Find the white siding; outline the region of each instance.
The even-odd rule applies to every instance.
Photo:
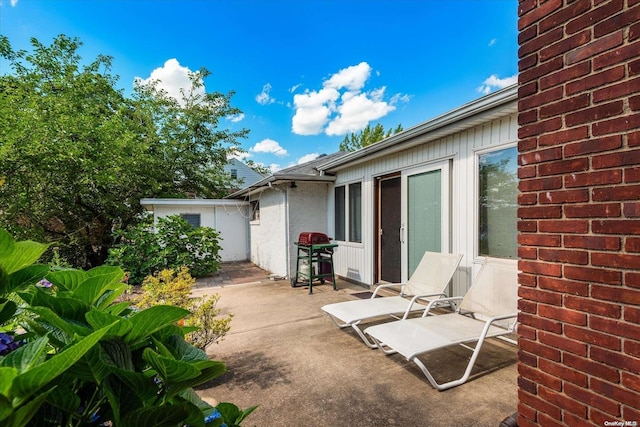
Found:
[[[260,212],[260,220],[250,222],[250,245],[251,261],[267,271],[282,276],[287,276],[286,253],[287,243],[285,190],[267,189],[252,196],[251,201],[259,200]]]
[[[377,158],[337,172],[335,186],[361,180],[363,184],[362,189],[363,217],[363,244],[341,243],[334,257],[334,262],[337,274],[370,285],[374,282],[375,254],[374,182],[375,177],[402,170],[419,165],[450,159],[452,163],[451,192],[452,197],[451,218],[452,235],[451,250],[464,255],[460,268],[454,279],[453,295],[462,295],[468,288],[481,260],[476,255],[475,245],[476,227],[475,223],[476,209],[476,151],[490,147],[496,147],[517,142],[517,115],[513,113],[455,134],[402,151]],[[329,232],[333,233],[334,228],[333,207],[333,190],[329,190]]]
[[[165,217],[173,215],[188,214],[201,214],[201,221],[200,225],[215,229],[219,232],[221,239],[220,243],[221,249],[220,254],[222,261],[239,261],[248,259],[249,254],[248,249],[248,244],[247,215],[248,207],[244,205],[231,206],[225,205],[220,206],[206,205],[199,205],[192,203],[183,205],[177,204],[163,205],[159,204],[154,206],[154,221],[159,217]]]

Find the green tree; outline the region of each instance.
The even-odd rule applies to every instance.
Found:
[[[394,129],[385,131],[383,125],[378,123],[372,129],[369,123],[363,130],[358,133],[351,133],[344,138],[340,145],[340,151],[355,151],[380,141],[404,130],[400,124]]]
[[[272,174],[271,170],[267,167],[261,164],[256,163],[252,160],[248,160],[244,163],[248,166],[253,170],[258,173],[266,177]]]
[[[192,88],[183,93],[183,100],[174,100],[158,89],[157,82],[136,86],[134,96],[128,97],[116,88],[117,78],[109,74],[112,58],[102,55],[86,65],[78,53],[81,41],[61,35],[49,47],[32,38],[33,52],[14,51],[6,37],[0,36],[0,57],[13,72],[0,76],[0,226],[5,227],[18,237],[55,242],[62,256],[76,266],[86,268],[103,264],[113,243],[113,231],[136,223],[142,210],[139,201],[142,197],[187,196],[191,195],[214,196],[225,193],[230,179],[222,170],[228,156],[238,150],[237,139],[245,136],[247,131],[230,132],[219,128],[219,118],[239,112],[229,104],[232,94],[204,93],[201,80],[209,74],[204,69],[192,75]]]

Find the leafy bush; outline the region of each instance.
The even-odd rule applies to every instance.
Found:
[[[124,273],[120,267],[102,266],[88,270],[62,269],[51,271],[47,265],[35,264],[48,246],[30,241],[15,242],[5,230],[0,230],[0,336],[3,348],[0,358],[0,425],[9,427],[36,426],[127,426],[180,427],[185,425],[203,427],[206,419],[213,426],[237,426],[255,407],[241,411],[233,404],[221,403],[215,409],[200,399],[192,389],[222,374],[226,370],[222,362],[209,360],[204,352],[184,341],[185,330],[175,324],[190,314],[184,308],[160,305],[141,310],[134,309],[127,301],[117,301],[127,287],[122,281]]]
[[[129,275],[129,283],[136,285],[141,284],[144,278],[164,269],[178,270],[183,266],[187,267],[194,276],[199,277],[216,272],[220,267],[219,243],[220,237],[218,232],[208,227],[193,227],[186,221],[178,215],[163,218],[159,218],[153,233],[153,217],[148,217],[138,225],[127,229],[116,236],[118,243],[110,250],[108,263],[112,265],[120,265]]]
[[[189,310],[191,314],[186,317],[184,323],[190,330],[185,337],[188,342],[203,350],[209,345],[221,340],[230,329],[231,315],[224,318],[218,318],[220,311],[216,306],[219,299],[219,294],[207,295],[200,297],[192,297],[191,293],[195,280],[189,273],[188,268],[182,267],[177,273],[170,269],[163,270],[155,275],[146,277],[142,284],[142,294],[136,305],[142,308],[146,308],[161,304],[176,306]]]

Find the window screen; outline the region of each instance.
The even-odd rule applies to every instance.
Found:
[[[201,223],[201,215],[199,214],[181,214],[181,217],[186,221],[193,227],[200,227]]]

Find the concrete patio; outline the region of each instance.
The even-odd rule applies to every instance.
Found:
[[[320,309],[321,305],[362,297],[366,289],[338,280],[338,291],[333,291],[331,284],[315,285],[310,296],[307,287],[292,288],[288,281],[272,281],[257,267],[240,263],[232,266],[216,278],[200,280],[194,294],[217,293],[222,295],[218,305],[223,314],[233,312],[232,328],[223,341],[207,348],[211,358],[226,362],[228,373],[198,388],[198,393],[210,402],[229,401],[243,408],[253,405],[260,406],[243,424],[247,426],[348,426],[352,427],[397,426],[498,426],[503,419],[517,410],[517,347],[497,340],[490,340],[484,347],[470,381],[461,386],[442,392],[433,389],[416,366],[401,356],[384,356],[380,351],[367,348],[352,330],[340,330]],[[470,353],[461,347],[439,351],[422,358],[440,380],[449,380],[461,375]]]

